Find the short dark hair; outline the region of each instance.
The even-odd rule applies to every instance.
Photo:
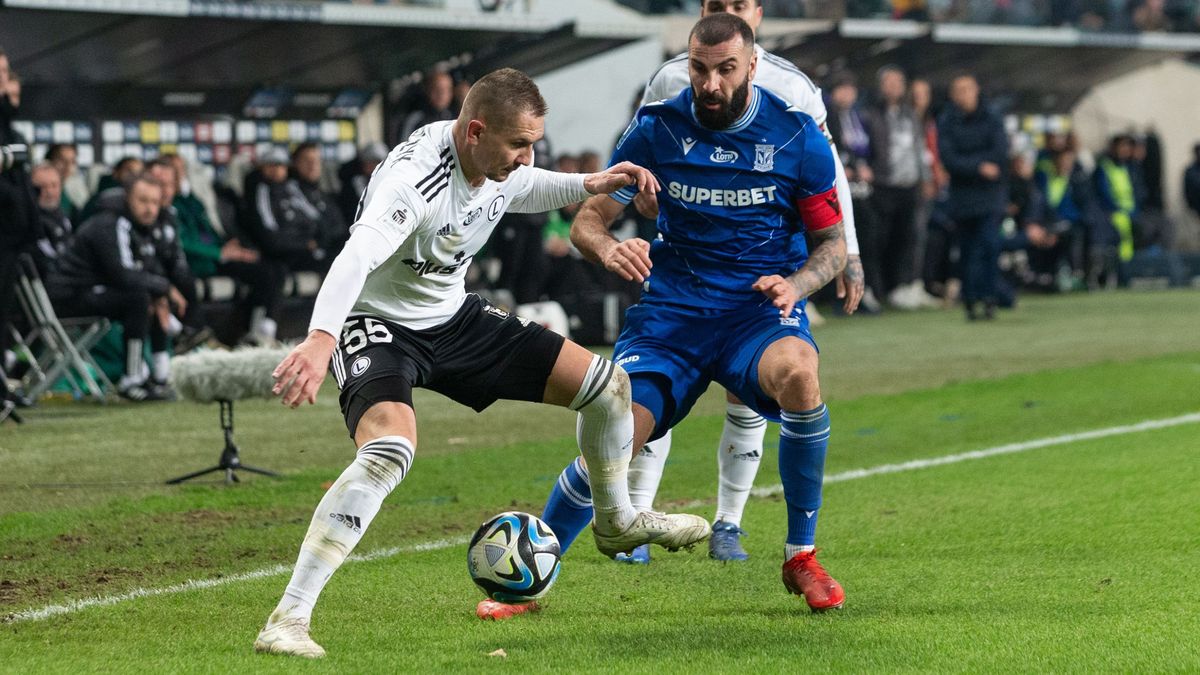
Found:
[[[139,174],[130,181],[127,187],[127,195],[132,195],[134,186],[139,183],[143,183],[160,189],[164,189],[164,185],[147,171]]]
[[[301,153],[310,150],[317,150],[319,154],[320,146],[314,142],[302,142],[294,148],[291,154],[291,159],[293,163],[295,162]]]
[[[544,117],[547,113],[548,107],[535,82],[521,71],[511,68],[503,68],[487,74],[473,84],[464,101],[460,118],[464,119],[481,118],[500,125],[523,113],[529,113],[536,117]]]
[[[145,164],[145,172],[149,174],[149,170],[155,167],[163,167],[171,170],[179,178],[176,167],[171,158],[171,155],[160,155],[160,156]]]
[[[750,26],[738,16],[725,12],[720,12],[704,17],[694,25],[689,36],[689,44],[694,39],[704,46],[711,46],[723,43],[737,36],[741,37],[745,45],[754,45],[754,33]]]
[[[73,144],[60,143],[56,143],[49,146],[45,155],[45,160],[52,161],[58,159],[63,150],[69,148],[73,150],[77,150]]]

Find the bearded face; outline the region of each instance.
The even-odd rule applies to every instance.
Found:
[[[719,91],[697,93],[695,98],[694,107],[697,120],[708,129],[721,130],[730,127],[744,112],[748,104],[750,81],[749,76],[727,98]]]

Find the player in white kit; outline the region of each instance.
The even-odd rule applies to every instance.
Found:
[[[590,468],[596,511],[593,532],[599,550],[609,555],[651,542],[673,549],[701,541],[710,533],[706,519],[633,510],[626,487],[633,432],[629,379],[620,367],[545,329],[497,309],[464,289],[465,270],[505,212],[541,212],[634,185],[645,193],[659,188],[649,171],[627,162],[595,174],[559,174],[532,167],[532,144],[542,137],[545,103],[532,80],[514,69],[500,69],[480,79],[471,89],[458,119],[421,127],[379,165],[361,199],[348,243],[334,262],[316,300],[307,338],[275,368],[275,391],[290,408],[314,400],[328,370],[334,373],[348,430],[358,448],[356,460],[343,472],[318,505],[285,593],[255,642],[256,651],[311,657],[324,656],[324,650],[308,635],[313,606],[327,581],[357,544],[386,497],[400,483],[412,464],[417,436],[411,389],[425,386],[480,411],[498,399],[537,401],[568,407],[579,412],[578,437],[581,453]]]
[[[719,473],[717,509],[710,546],[710,557],[724,561],[748,559],[742,547],[740,522],[762,455],[767,422],[731,394],[727,394],[727,413],[717,455]],[[826,125],[827,114],[820,88],[790,62],[765,50],[756,44],[757,68],[753,83],[770,91],[812,117],[832,144]],[[836,187],[842,210],[848,257],[845,269],[838,279],[838,297],[844,298],[844,309],[848,314],[856,310],[864,292],[864,279],[852,209],[852,197],[838,154],[835,149]],[[671,434],[640,448],[630,467],[630,494],[636,507],[648,509],[653,502],[671,446]],[[674,97],[690,85],[687,52],[665,62],[647,83],[641,105]],[[763,11],[759,0],[703,0],[702,17],[721,11],[739,16],[756,32],[762,20]],[[644,563],[649,561],[648,549],[642,546],[630,556],[618,556],[619,560]],[[649,212],[656,210],[652,193],[638,197],[639,209]]]

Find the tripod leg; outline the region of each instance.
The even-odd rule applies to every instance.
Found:
[[[242,464],[237,468],[240,470],[248,471],[262,475],[274,477],[281,475],[275,472],[263,469],[253,467]]]
[[[219,465],[197,471],[181,476],[166,481],[166,484],[178,484],[191,479],[211,473],[223,470],[226,467],[219,466]]]

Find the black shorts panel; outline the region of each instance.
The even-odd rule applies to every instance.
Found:
[[[340,402],[350,428],[350,401],[370,381],[372,403],[384,400],[398,400],[407,387],[398,385],[393,398],[374,380],[399,378],[412,387],[426,387],[480,412],[499,399],[542,401],[547,381],[565,341],[560,335],[491,306],[475,295],[469,295],[460,310],[447,323],[429,329],[412,330],[375,317],[353,317],[346,322],[332,366],[341,391]]]

